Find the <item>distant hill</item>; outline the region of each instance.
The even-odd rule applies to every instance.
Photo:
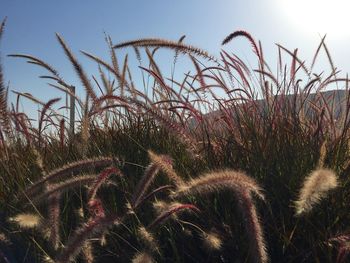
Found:
[[[301,104],[304,104],[303,109],[306,116],[312,118],[315,111],[324,109],[325,113],[327,111],[325,105],[326,105],[332,113],[333,110],[333,117],[338,120],[342,115],[346,113],[347,107],[347,96],[350,91],[344,90],[332,90],[318,93],[312,93],[307,95],[303,94],[293,95],[282,95],[272,96],[269,100],[270,104],[277,103],[282,104],[281,107],[293,107],[297,109],[297,110],[301,109]],[[258,100],[245,102],[237,105],[238,109],[247,110],[245,109],[254,108],[257,106],[261,114],[267,113],[268,109],[268,102],[264,99],[260,99]],[[203,116],[209,122],[213,121],[214,122],[221,118],[223,114],[221,110],[217,110],[212,112],[208,113]],[[192,128],[196,127],[197,122],[195,119],[191,119],[189,127]],[[235,115],[232,108],[232,112],[228,112],[234,116]]]

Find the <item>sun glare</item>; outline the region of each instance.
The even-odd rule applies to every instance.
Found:
[[[284,10],[289,21],[302,31],[313,34],[317,33],[322,35],[326,34],[332,37],[342,38],[350,35],[349,24],[350,0],[279,0],[278,3],[284,6],[280,7]]]

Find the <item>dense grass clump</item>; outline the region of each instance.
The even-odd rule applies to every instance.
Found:
[[[0,68],[0,261],[9,262],[288,262],[346,262],[348,253],[350,209],[349,173],[350,169],[349,117],[350,101],[347,77],[339,77],[323,38],[310,65],[300,59],[296,53],[278,45],[279,57],[275,73],[265,61],[261,44],[245,31],[235,31],[222,42],[226,46],[238,37],[244,37],[250,44],[257,60],[257,68],[251,68],[240,57],[223,49],[218,58],[201,49],[184,43],[184,37],[174,41],[153,38],[136,40],[115,44],[108,35],[106,41],[111,61],[106,61],[85,51],[81,53],[97,63],[99,76],[89,76],[62,36],[57,35],[58,40],[87,94],[82,98],[76,95],[75,90],[51,65],[32,55],[10,54],[15,58],[23,58],[47,72],[42,78],[51,81],[50,86],[59,90],[69,97],[69,118],[65,117],[58,105],[59,99],[50,99],[45,102],[26,93],[17,93],[17,104],[10,106],[6,96],[9,91]],[[166,76],[155,60],[160,49],[165,49],[174,54],[170,76]],[[18,106],[21,99],[28,99],[41,107],[38,120],[32,120]],[[332,70],[318,75],[313,68],[322,49],[326,51]],[[181,79],[175,79],[175,66],[180,56],[188,62],[189,72]],[[132,66],[130,54],[120,59],[121,49],[132,50],[140,67],[142,80],[132,78],[137,74]],[[5,21],[0,26],[0,38],[4,30]]]

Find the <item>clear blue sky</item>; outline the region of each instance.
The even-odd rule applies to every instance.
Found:
[[[40,0],[1,0],[0,7],[0,19],[7,16],[7,25],[0,48],[5,72],[5,79],[11,83],[11,89],[24,92],[28,92],[46,101],[50,98],[63,95],[48,87],[45,80],[38,79],[38,75],[42,75],[46,72],[22,60],[6,57],[7,54],[15,53],[30,54],[41,58],[58,69],[61,75],[69,82],[79,85],[72,68],[65,56],[55,37],[55,32],[60,33],[89,73],[95,73],[96,65],[80,54],[79,50],[87,51],[107,59],[108,53],[104,39],[104,31],[112,37],[114,43],[144,37],[158,37],[176,40],[182,35],[186,35],[186,42],[203,48],[214,54],[218,54],[221,48],[220,44],[224,37],[235,30],[242,29],[251,33],[253,37],[262,42],[267,60],[272,64],[276,62],[277,49],[274,43],[279,43],[290,49],[299,48],[301,58],[310,61],[321,38],[317,29],[306,31],[291,20],[296,19],[303,21],[301,15],[305,17],[305,12],[294,11],[291,16],[280,4],[282,0],[146,0],[62,0],[58,1]],[[340,37],[328,32],[327,42],[337,66],[344,71],[349,71],[348,63],[350,56],[349,46],[350,38],[346,35]],[[224,48],[244,57],[250,55],[250,44],[237,40]],[[294,10],[305,10],[306,6],[301,5]]]

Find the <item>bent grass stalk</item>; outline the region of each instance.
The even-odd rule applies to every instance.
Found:
[[[51,183],[53,181],[58,180],[56,179],[63,180],[70,176],[74,173],[83,172],[81,171],[87,170],[96,169],[100,167],[107,166],[113,164],[113,158],[109,157],[98,157],[100,158],[95,158],[83,160],[71,163],[52,171],[41,179],[36,182],[31,186],[27,188],[25,194],[30,197],[39,191],[44,185],[47,182]]]
[[[101,172],[99,176],[97,177],[90,190],[88,194],[89,198],[89,200],[91,200],[95,199],[97,191],[101,186],[101,185],[105,183],[106,181],[111,175],[116,174],[120,176],[123,176],[122,172],[118,169],[114,167],[109,167],[111,168],[107,168]]]
[[[268,260],[267,252],[262,227],[259,221],[254,203],[251,194],[253,193],[261,199],[266,200],[259,185],[254,180],[243,173],[230,170],[221,171],[208,173],[191,180],[177,190],[173,195],[174,197],[178,197],[186,195],[193,195],[197,194],[201,195],[220,190],[225,189],[233,190],[234,193],[239,202],[240,210],[245,226],[250,242],[251,254],[255,261],[256,262],[266,263]]]
[[[60,206],[61,192],[55,192],[55,193],[51,195],[48,199],[48,210],[50,233],[49,240],[52,245],[52,247],[56,250],[58,249],[60,241]]]
[[[191,204],[175,204],[177,205],[170,206],[170,208],[165,211],[158,216],[153,222],[149,224],[147,228],[150,229],[151,229],[158,226],[162,224],[168,219],[175,213],[177,213],[185,209],[189,209],[198,212],[200,212],[200,210],[195,206]]]
[[[183,179],[177,175],[172,166],[172,161],[170,157],[162,155],[158,155],[154,153],[155,152],[149,150],[148,153],[150,159],[152,163],[153,163],[168,176],[169,179],[173,181],[176,186],[179,187],[183,185],[184,183]]]
[[[75,232],[69,239],[67,244],[59,254],[56,258],[56,263],[63,263],[72,262],[84,246],[87,240],[93,236],[103,233],[104,230],[114,225],[119,224],[119,216],[111,215],[107,217],[100,217],[92,218]]]
[[[131,204],[133,208],[136,208],[140,203],[141,199],[142,199],[153,180],[156,175],[157,174],[159,169],[157,165],[151,163],[146,169],[143,176],[137,185],[132,198],[132,202]]]
[[[224,170],[220,171],[210,172],[191,180],[187,182],[178,188],[174,193],[174,197],[187,195],[192,194],[203,194],[224,189],[232,189],[233,191],[247,189],[248,191],[253,193],[257,196],[262,200],[266,200],[265,199],[262,188],[258,185],[254,179],[249,177],[244,173],[231,170]]]
[[[33,197],[31,198],[32,202],[36,204],[47,201],[47,198],[52,196],[54,194],[58,193],[62,194],[65,191],[67,191],[76,187],[92,184],[96,181],[96,175],[82,175],[84,176],[75,177],[71,179],[69,179],[60,183],[55,184],[51,184],[49,189],[40,194]]]
[[[335,189],[339,185],[337,176],[333,170],[321,168],[313,171],[306,177],[300,190],[299,195],[297,201],[295,201],[296,215],[299,216],[306,213],[310,212],[315,205],[319,203],[321,199],[325,197],[330,190]]]

